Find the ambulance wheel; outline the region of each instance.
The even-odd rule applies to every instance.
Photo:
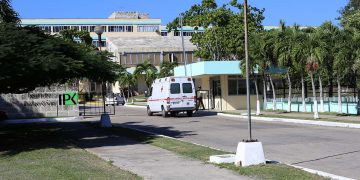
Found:
[[[168,115],[168,114],[164,108],[162,106],[162,117],[166,118]]]
[[[188,117],[192,117],[193,115],[193,111],[187,111],[187,115]]]
[[[147,108],[147,114],[148,116],[152,116],[153,114],[150,109],[148,105]]]

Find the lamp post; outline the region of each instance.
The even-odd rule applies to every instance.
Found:
[[[251,117],[250,98],[250,91],[249,72],[249,66],[248,47],[248,28],[247,15],[248,9],[247,0],[244,0],[244,23],[245,39],[245,43],[244,41],[245,47],[245,51],[246,69],[246,80],[247,98],[247,107],[248,121],[249,139],[250,142],[253,141],[252,138],[252,132],[251,121]]]
[[[101,25],[97,25],[94,30],[94,31],[98,36],[98,46],[100,53],[101,51],[101,47],[102,45],[101,40],[101,36],[104,31]],[[104,82],[102,82],[102,91],[103,107],[103,114],[106,114],[105,96],[106,86]]]
[[[180,23],[181,31],[182,42],[183,56],[184,62],[185,76],[187,76],[187,59],[185,51],[184,39],[183,30],[183,14],[181,14],[179,18],[180,19]]]

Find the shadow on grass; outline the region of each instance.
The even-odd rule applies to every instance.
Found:
[[[0,127],[0,156],[12,156],[20,153],[25,152],[48,148],[63,149],[68,149],[76,147],[85,148],[92,148],[108,146],[123,146],[142,143],[147,143],[153,137],[151,136],[136,137],[139,135],[129,135],[123,128],[121,131],[126,133],[121,136],[121,134],[114,135],[112,131],[118,129],[116,128],[105,129],[99,128],[98,124],[92,123],[61,123],[43,124],[37,123],[39,124],[18,124],[8,125]],[[145,128],[159,129],[163,132],[167,132],[175,137],[179,137],[191,135],[190,131],[185,132],[173,130],[169,127],[146,126]],[[138,129],[141,125],[137,125]]]

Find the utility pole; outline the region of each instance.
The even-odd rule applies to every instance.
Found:
[[[244,19],[245,37],[245,51],[246,69],[246,80],[247,98],[247,107],[248,121],[249,139],[250,143],[252,140],[252,135],[251,118],[250,95],[250,91],[249,72],[249,66],[248,47],[248,24],[247,19],[248,5],[247,0],[244,0]]]
[[[185,72],[185,76],[187,76],[187,59],[185,49],[184,41],[183,28],[183,14],[182,14],[179,16],[181,29],[182,44],[183,54],[184,66]]]

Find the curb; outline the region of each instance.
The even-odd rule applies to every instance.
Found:
[[[77,117],[72,117],[54,118],[43,118],[25,119],[17,119],[7,120],[0,122],[0,125],[15,124],[19,124],[36,123],[50,123],[67,122],[85,122],[83,117],[79,117],[81,116]]]
[[[264,117],[260,117],[252,116],[252,120],[262,121],[271,122],[279,122],[292,123],[299,124],[316,125],[321,126],[334,127],[351,128],[360,129],[360,124],[346,123],[335,122],[319,121],[310,120],[292,119],[278,118]],[[222,113],[218,113],[218,116],[232,117],[237,118],[247,119],[247,116],[234,115]]]
[[[292,167],[298,169],[308,172],[312,174],[316,174],[323,177],[338,180],[356,180],[354,179],[336,175],[329,173],[321,171],[311,169],[299,166],[288,164],[282,163],[284,164]],[[161,137],[176,140],[183,142],[190,143],[196,145],[221,151],[227,151],[225,150],[224,150],[200,144],[187,141],[175,138],[168,136],[155,133],[147,131],[129,127],[127,127],[123,125],[118,125],[118,127],[120,127],[137,131],[153,135],[159,137]],[[273,161],[271,160],[265,159],[267,160],[265,161]],[[237,115],[232,115],[235,116]],[[276,160],[275,162],[277,162]]]

